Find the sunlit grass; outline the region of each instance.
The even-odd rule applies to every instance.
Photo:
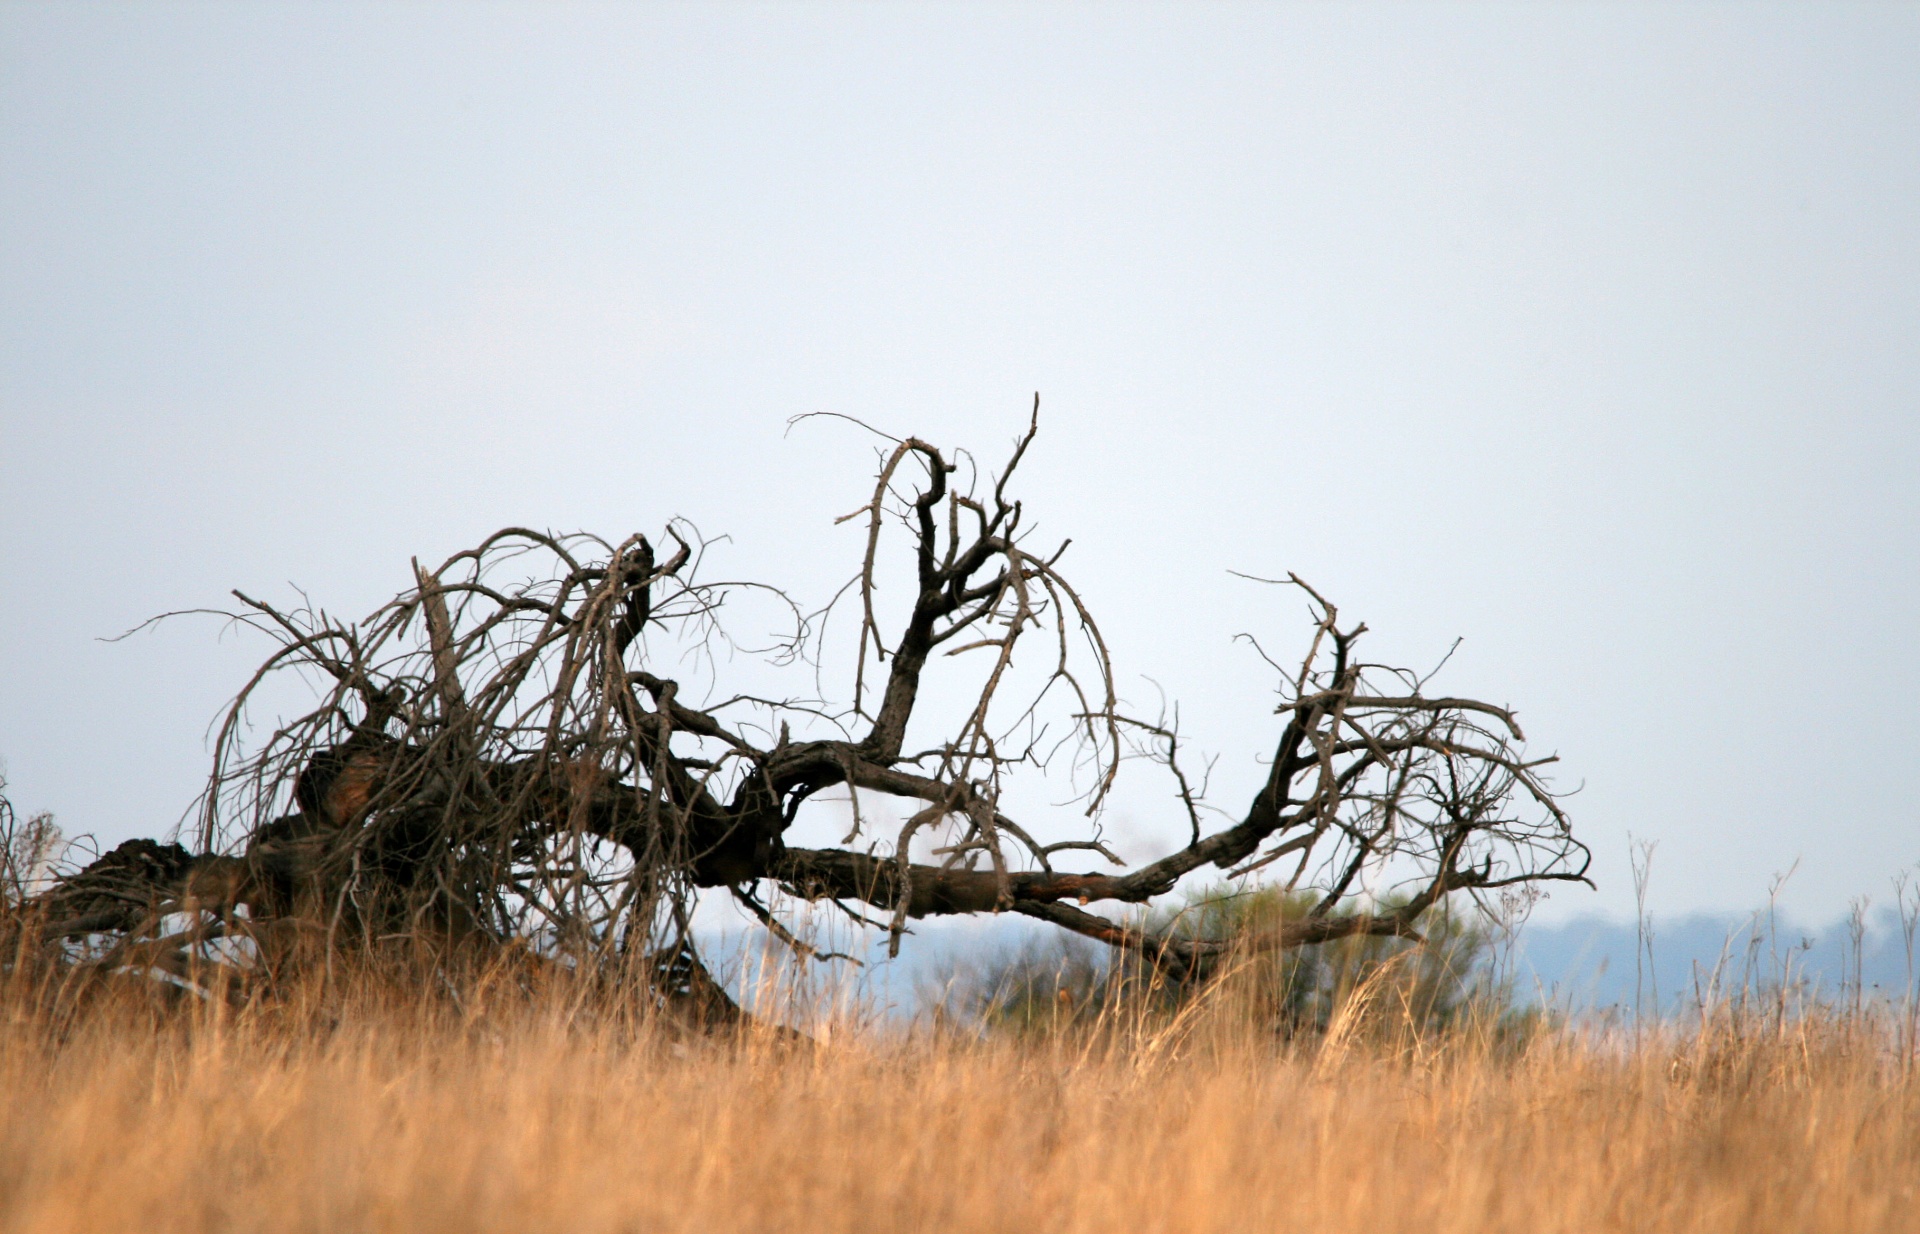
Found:
[[[697,1036],[564,984],[471,981],[456,994],[337,979],[334,988],[237,1009],[190,997],[158,1010],[138,988],[79,1010],[16,990],[0,1030],[0,1225],[9,1230],[1087,1231],[1312,1229],[1318,1231],[1847,1231],[1920,1228],[1920,1103],[1893,1015],[1806,1007],[1778,1016],[1723,1007],[1694,1024],[1608,1030],[1537,1024],[1517,1034],[1465,1014],[1438,1031],[1409,1020],[1386,979],[1355,990],[1324,1032],[1283,1037],[1263,1025],[1231,983],[1178,1009],[1125,1005],[1011,1033],[816,1020],[811,1041],[758,1031],[721,1039]]]

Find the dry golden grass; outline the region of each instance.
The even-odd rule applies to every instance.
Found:
[[[223,1014],[107,1007],[68,1020],[15,1008],[0,1032],[0,1226],[11,1231],[809,1231],[1456,1231],[1847,1231],[1920,1229],[1920,1107],[1915,1087],[1872,1022],[1812,1016],[1781,1026],[1726,1024],[1640,1044],[1561,1029],[1503,1045],[1470,1028],[1422,1041],[1381,1022],[1341,1027],[1335,1043],[1276,1043],[1219,1007],[1171,1022],[1111,1016],[1098,1028],[990,1039],[841,1027],[822,1045],[752,1035],[725,1042],[695,1039],[584,1006],[562,994],[494,1004],[366,996],[322,1009]]]

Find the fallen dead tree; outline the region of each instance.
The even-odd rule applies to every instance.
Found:
[[[39,947],[99,971],[156,970],[189,979],[215,937],[245,937],[258,977],[341,951],[402,943],[436,954],[527,944],[577,965],[640,965],[658,989],[730,1012],[694,950],[688,912],[701,889],[722,889],[803,954],[812,950],[782,919],[781,899],[835,903],[898,945],[911,920],[945,914],[1016,912],[1104,942],[1182,977],[1203,974],[1231,942],[1144,930],[1092,907],[1147,905],[1203,867],[1316,891],[1313,909],[1254,945],[1289,948],[1355,934],[1416,937],[1422,913],[1449,895],[1488,897],[1584,876],[1588,858],[1508,709],[1429,693],[1419,675],[1362,662],[1334,606],[1293,577],[1314,621],[1301,659],[1284,670],[1266,783],[1232,815],[1213,808],[1182,761],[1178,725],[1127,711],[1096,620],[1059,566],[1066,546],[1034,546],[1008,488],[1035,435],[1031,426],[997,476],[919,439],[888,440],[868,502],[848,517],[866,531],[861,566],[834,606],[809,614],[767,586],[700,581],[698,539],[681,525],[617,542],[507,528],[431,570],[415,563],[409,587],[359,622],[245,597],[234,617],[276,643],[226,714],[205,799],[177,842],[129,841],[29,898]],[[837,706],[815,699],[717,695],[729,600],[750,592],[785,607],[786,631],[760,657],[777,668],[818,673],[828,616],[845,611],[855,625],[851,691]],[[1126,761],[1159,765],[1188,840],[1152,862],[1128,867],[1104,845],[1094,825]],[[1081,831],[1061,839],[1006,812],[1002,792],[1014,771],[1055,766],[1078,784]],[[315,705],[255,742],[245,718],[262,685],[291,675],[313,681]],[[787,839],[810,801],[851,804],[854,824],[840,848],[798,848]],[[922,703],[938,667],[952,720],[929,741]],[[878,593],[897,545],[907,604],[889,617]],[[861,797],[904,803],[881,836]],[[1389,872],[1397,897],[1358,895],[1366,873]],[[692,651],[709,681],[697,699],[679,672]]]

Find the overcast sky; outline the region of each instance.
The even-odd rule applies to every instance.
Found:
[[[996,456],[1042,393],[1042,431],[1022,494],[1102,617],[1131,694],[1176,696],[1195,743],[1219,754],[1222,805],[1250,793],[1274,734],[1269,676],[1234,633],[1295,650],[1306,631],[1298,601],[1228,575],[1301,573],[1373,629],[1374,656],[1428,665],[1464,638],[1441,683],[1518,709],[1537,750],[1558,749],[1577,827],[1597,851],[1598,893],[1558,891],[1545,912],[1631,911],[1627,835],[1658,840],[1652,899],[1666,911],[1751,907],[1797,861],[1787,905],[1821,919],[1920,858],[1920,7],[1819,5],[531,6],[0,6],[0,744],[15,803],[112,840],[167,830],[190,804],[207,764],[207,726],[264,649],[190,618],[119,643],[99,642],[160,611],[218,604],[232,586],[357,614],[408,582],[410,557],[435,560],[504,524],[653,534],[673,514],[728,536],[717,566],[823,600],[858,561],[858,533],[831,520],[862,502],[871,442],[847,425],[787,418],[827,410]],[[1137,857],[1180,828],[1155,788],[1115,822]]]

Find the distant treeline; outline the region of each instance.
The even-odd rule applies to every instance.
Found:
[[[1920,952],[1909,961],[1907,933],[1897,912],[1891,907],[1867,911],[1858,923],[1860,942],[1855,946],[1855,922],[1846,917],[1816,927],[1781,914],[1694,914],[1652,919],[1649,941],[1634,921],[1589,916],[1558,924],[1531,923],[1519,930],[1509,961],[1521,998],[1536,992],[1555,1004],[1576,1008],[1634,1007],[1637,996],[1645,1007],[1671,1011],[1690,1004],[1718,968],[1724,988],[1751,980],[1765,986],[1786,977],[1834,999],[1851,993],[1857,979],[1869,999],[1877,993],[1898,998],[1920,974]]]
[[[1495,931],[1478,962],[1496,967],[1517,1006],[1540,1002],[1566,1010],[1640,1009],[1670,1014],[1688,1009],[1719,972],[1719,997],[1777,988],[1783,978],[1804,993],[1832,1001],[1851,998],[1857,980],[1869,1000],[1879,995],[1897,1000],[1920,976],[1920,937],[1910,966],[1905,927],[1893,907],[1871,908],[1858,919],[1859,945],[1854,944],[1855,922],[1845,917],[1814,927],[1783,913],[1707,913],[1652,918],[1649,939],[1633,921],[1592,915],[1558,923],[1529,922],[1503,942]],[[1030,922],[1009,916],[964,922],[918,923],[919,945],[891,963],[884,962],[884,949],[854,935],[838,934],[832,944],[870,961],[852,977],[855,984],[894,1013],[911,1013],[953,982],[975,979],[984,968],[1002,967],[1024,955],[1029,965],[1037,948],[1069,968],[1099,961],[1102,949],[1056,939]],[[735,954],[751,937],[714,935],[709,944],[715,954]]]

